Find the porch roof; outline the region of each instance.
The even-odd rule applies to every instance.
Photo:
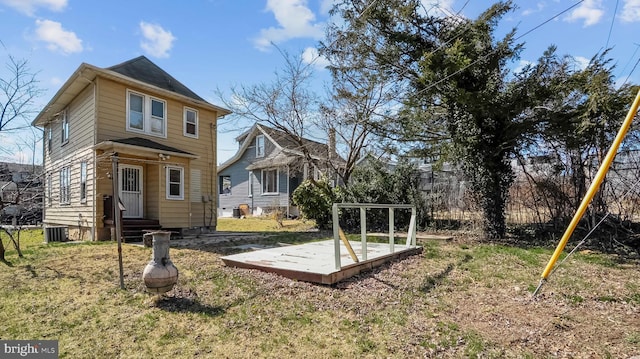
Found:
[[[97,149],[108,149],[125,151],[130,150],[142,151],[155,154],[171,155],[179,157],[183,157],[195,159],[200,157],[199,156],[188,152],[147,139],[139,137],[133,137],[129,138],[108,140],[99,143],[94,147]]]
[[[253,163],[246,167],[247,170],[251,170],[269,168],[285,166],[290,164],[296,160],[296,157],[292,156],[288,156],[282,152],[281,152],[276,155]]]

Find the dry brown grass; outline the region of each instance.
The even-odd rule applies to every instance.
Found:
[[[640,354],[640,271],[638,263],[622,262],[613,257],[587,252],[574,256],[554,274],[536,299],[532,300],[531,293],[550,254],[551,249],[526,249],[456,240],[448,242],[428,242],[421,254],[331,286],[324,286],[294,281],[268,273],[224,267],[220,259],[229,243],[191,248],[171,248],[171,257],[180,271],[179,285],[164,297],[152,297],[144,291],[141,274],[150,257],[150,249],[126,244],[123,249],[126,291],[118,289],[117,248],[114,243],[41,245],[37,240],[26,246],[26,258],[19,259],[10,251],[7,257],[13,266],[3,266],[0,275],[0,339],[59,339],[61,358],[137,358],[164,357],[189,358],[365,358],[468,357],[519,358],[528,357],[621,358]]]

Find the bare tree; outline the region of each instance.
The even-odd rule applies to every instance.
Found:
[[[30,127],[28,116],[34,113],[34,100],[41,94],[36,77],[36,73],[32,72],[27,59],[16,59],[13,55],[7,54],[8,59],[5,65],[6,74],[0,75],[0,132],[14,131]]]
[[[344,184],[348,184],[351,175],[364,151],[377,152],[372,143],[381,144],[382,140],[378,135],[377,124],[385,122],[392,108],[397,105],[397,98],[400,86],[395,81],[391,81],[387,75],[372,66],[366,58],[355,52],[336,49],[340,35],[329,29],[326,41],[330,45],[320,44],[320,53],[329,63],[328,67],[332,76],[332,85],[329,96],[332,100],[322,105],[322,115],[321,127],[326,128],[329,133],[335,132],[339,139],[344,150],[342,152],[345,162],[340,164],[341,168],[337,171],[340,175]],[[379,141],[371,141],[375,136]]]
[[[282,132],[292,141],[296,144],[296,149],[302,154],[303,160],[300,165],[314,165],[320,167],[320,160],[314,156],[309,147],[305,145],[305,138],[311,137],[317,123],[319,101],[316,94],[310,90],[310,83],[313,73],[312,68],[304,63],[301,56],[294,57],[278,49],[285,60],[285,65],[282,70],[275,72],[275,78],[272,83],[247,86],[231,87],[231,99],[227,99],[218,91],[220,97],[226,107],[231,109],[233,113],[231,116],[234,121],[245,119],[264,124]]]
[[[6,72],[0,73],[0,132],[12,132],[31,128],[29,121],[29,116],[34,113],[34,100],[41,94],[36,77],[36,73],[32,72],[26,59],[17,59],[9,53],[5,68]],[[0,200],[0,212],[4,209],[6,205],[10,205],[17,206],[21,199],[21,193],[19,189],[16,195],[8,201],[6,199]],[[9,236],[20,256],[22,256],[20,249],[11,232],[4,227],[0,230]],[[6,262],[4,257],[5,249],[1,239],[0,241],[0,261]],[[3,145],[3,151],[12,151]],[[6,50],[4,45],[0,40],[0,44]]]

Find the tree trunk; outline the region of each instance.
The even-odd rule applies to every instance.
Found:
[[[471,187],[474,192],[480,206],[482,213],[482,227],[484,236],[489,239],[494,239],[503,238],[506,233],[506,219],[505,212],[509,189],[513,181],[513,171],[507,161],[502,154],[490,155],[478,157],[480,161],[473,166],[467,166],[466,171],[471,183]]]
[[[487,182],[482,195],[483,227],[483,231],[486,238],[493,239],[503,238],[506,233],[506,218],[505,214],[506,202],[506,193],[508,190],[508,186],[504,187],[501,180],[500,181],[501,174],[497,173],[494,173]]]

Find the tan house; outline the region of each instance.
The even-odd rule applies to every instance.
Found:
[[[142,56],[108,68],[101,68],[85,63],[81,64],[35,119],[32,124],[44,129],[44,151],[45,197],[43,223],[48,227],[64,228],[71,240],[103,240],[113,238],[116,207],[122,211],[124,235],[139,236],[144,229],[164,228],[180,232],[200,228],[216,229],[216,124],[218,119],[230,113],[227,109],[210,104],[145,57]],[[114,186],[119,189],[114,197]]]

